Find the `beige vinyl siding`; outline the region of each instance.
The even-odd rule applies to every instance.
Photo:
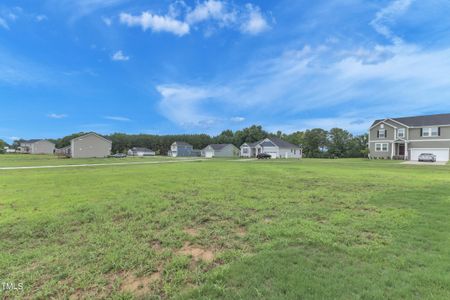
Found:
[[[392,146],[390,142],[378,142],[374,141],[369,143],[369,149],[371,157],[378,158],[390,158],[392,153]],[[376,151],[376,144],[379,144],[377,143],[384,144],[388,144],[387,151],[383,151],[379,152]]]
[[[32,144],[31,147],[31,153],[34,154],[54,154],[55,146],[53,143],[45,140],[41,140],[43,141],[38,141]]]
[[[419,134],[421,134],[421,128],[410,128],[410,133],[409,140],[424,140],[424,141],[432,139],[450,139],[450,127],[448,126],[442,127],[444,126],[424,126],[424,128],[435,127],[440,127],[440,136],[428,137],[423,137]]]
[[[229,157],[238,156],[239,152],[239,149],[232,145],[227,145],[227,146],[218,151],[219,150],[211,150],[214,151],[214,157]]]
[[[111,154],[111,150],[112,144],[105,139],[94,134],[89,134],[91,135],[86,135],[72,140],[71,144],[72,154],[72,158],[88,158],[105,157]]]
[[[381,125],[382,123],[379,124],[371,129],[370,130],[370,139],[371,141],[382,140],[394,140],[395,136],[395,129],[389,125],[385,124],[384,125],[384,130],[388,131],[387,132],[387,136],[383,138],[378,138],[377,135],[378,130],[382,130]]]

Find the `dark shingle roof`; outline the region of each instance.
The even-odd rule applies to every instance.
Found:
[[[28,140],[22,140],[19,142],[26,143],[34,143],[42,140],[40,139],[32,139]]]
[[[50,141],[45,139],[31,139],[29,140],[22,140],[19,142],[24,143],[35,143],[41,141],[46,141],[53,144],[54,143]]]
[[[450,125],[450,114],[435,114],[437,115],[416,116],[412,117],[390,118],[391,119],[401,123],[408,126],[433,126],[446,125]],[[380,122],[386,120],[384,119],[379,119],[381,120],[376,120],[372,125],[372,126]]]
[[[295,145],[281,139],[276,137],[270,137],[269,139],[276,145],[281,148],[301,148],[297,145]]]
[[[186,142],[180,141],[176,141],[173,143],[175,143],[179,146],[192,146],[192,145]]]
[[[264,141],[264,138],[263,140],[259,140],[259,141],[251,143],[247,142],[243,143],[246,144],[251,147],[254,147],[260,143]]]
[[[219,151],[226,147],[226,146],[231,145],[233,144],[210,144],[209,146],[214,150]]]

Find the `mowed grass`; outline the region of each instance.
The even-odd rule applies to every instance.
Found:
[[[0,279],[7,282],[24,283],[24,292],[3,292],[5,296],[37,298],[77,298],[156,299],[160,298],[191,299],[412,299],[450,299],[450,167],[402,165],[394,162],[357,160],[306,160],[234,161],[215,160],[170,164],[0,171]]]
[[[0,155],[0,167],[17,167],[40,166],[68,165],[91,164],[123,163],[130,162],[144,162],[172,160],[181,159],[179,158],[174,158],[166,156],[155,156],[137,157],[115,158],[88,158],[70,159],[65,157],[61,157],[53,155],[40,155],[18,154],[6,154],[4,155]]]

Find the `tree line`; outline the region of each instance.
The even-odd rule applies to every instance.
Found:
[[[117,133],[103,136],[112,141],[112,153],[124,153],[129,149],[133,147],[144,147],[152,149],[158,154],[165,155],[169,150],[171,144],[175,141],[183,141],[192,145],[196,149],[202,149],[210,144],[215,144],[230,143],[239,148],[243,143],[250,143],[258,141],[267,137],[275,136],[301,147],[305,157],[318,158],[327,158],[362,157],[367,156],[368,152],[367,146],[368,140],[367,134],[354,136],[349,132],[343,129],[338,128],[334,128],[328,131],[323,129],[318,128],[286,134],[280,131],[273,133],[268,132],[258,125],[254,125],[237,131],[225,130],[216,136],[212,136],[205,134],[160,135],[142,134],[131,134]],[[58,149],[70,145],[70,140],[86,133],[80,132],[58,139],[52,140]],[[15,141],[14,146],[18,146],[19,141]]]

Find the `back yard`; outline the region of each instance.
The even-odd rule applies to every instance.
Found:
[[[164,164],[25,170],[0,170],[0,282],[23,283],[24,291],[0,291],[0,297],[63,298],[113,298],[250,299],[315,299],[450,298],[450,166],[425,166],[403,165],[389,161],[341,160],[305,160],[299,161],[236,161],[218,160]],[[46,165],[49,161],[11,162],[20,156],[0,156],[0,166]]]

